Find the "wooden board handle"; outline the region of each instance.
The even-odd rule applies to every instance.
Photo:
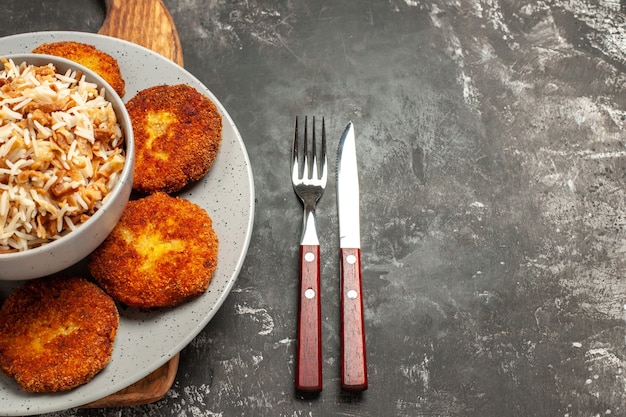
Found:
[[[161,367],[141,380],[134,384],[111,395],[95,401],[84,406],[82,408],[122,407],[147,404],[157,401],[164,397],[174,381],[177,372],[180,354],[177,354],[169,361]]]
[[[183,57],[181,43],[173,20],[168,10],[161,0],[105,0],[106,10],[106,16],[102,26],[98,33],[126,40],[148,48],[183,66]]]

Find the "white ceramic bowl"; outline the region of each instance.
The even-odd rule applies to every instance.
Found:
[[[14,61],[17,66],[23,62],[38,66],[54,63],[58,73],[64,73],[70,68],[82,71],[88,81],[106,89],[106,97],[112,104],[125,138],[126,146],[126,161],[119,180],[102,207],[89,219],[75,230],[57,240],[38,247],[19,252],[0,254],[0,280],[25,280],[37,278],[56,273],[77,263],[91,253],[110,233],[118,222],[131,194],[135,156],[134,151],[134,140],[130,118],[123,101],[110,85],[94,72],[72,61],[52,56],[37,54],[15,54],[4,56]]]

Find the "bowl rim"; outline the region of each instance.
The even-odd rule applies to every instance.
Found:
[[[72,60],[52,55],[32,53],[21,53],[17,54],[8,54],[0,55],[0,58],[11,60],[17,65],[23,64],[41,66],[49,64],[53,64],[57,73],[62,74],[58,67],[71,68],[82,71],[87,81],[97,84],[100,89],[104,87],[106,91],[105,99],[112,104],[124,136],[124,145],[126,153],[124,165],[119,178],[113,189],[109,192],[103,201],[103,206],[96,211],[88,220],[78,226],[76,230],[70,232],[60,238],[23,251],[0,253],[0,263],[5,260],[17,261],[21,259],[53,251],[58,246],[62,245],[78,231],[88,228],[92,225],[97,223],[107,210],[106,205],[111,203],[118,196],[123,193],[128,181],[132,187],[135,159],[135,150],[134,137],[131,120],[123,100],[110,84],[94,71]],[[120,123],[120,118],[124,119],[124,124]]]

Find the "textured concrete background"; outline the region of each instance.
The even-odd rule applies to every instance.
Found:
[[[246,262],[231,296],[205,330],[182,353],[178,377],[165,398],[151,405],[121,409],[59,412],[53,416],[393,416],[581,416],[626,415],[624,257],[626,216],[622,190],[626,173],[625,125],[626,117],[626,5],[616,0],[536,2],[532,1],[294,0],[164,0],[179,29],[187,69],[207,85],[225,105],[243,135],[252,163],[257,191],[255,229]],[[301,209],[289,182],[289,155],[295,114],[325,115],[331,147],[335,147],[348,120],[356,124],[362,192],[362,235],[370,390],[359,396],[339,391],[338,244],[334,180],[318,206],[322,246],[325,389],[318,398],[301,398],[293,392],[298,245]],[[4,1],[0,35],[48,29],[98,31],[105,14],[100,1]]]

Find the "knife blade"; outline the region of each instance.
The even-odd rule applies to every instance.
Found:
[[[346,391],[362,391],[368,388],[367,368],[362,289],[360,245],[359,186],[356,151],[356,141],[353,123],[349,122],[340,140],[337,158],[337,198],[340,242],[341,296],[341,388]]]

